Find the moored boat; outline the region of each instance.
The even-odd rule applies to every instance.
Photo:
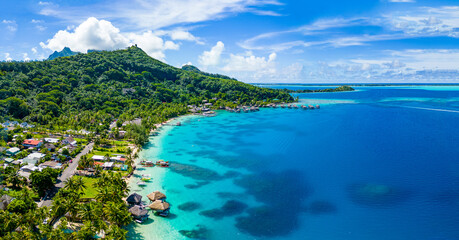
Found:
[[[136,185],[141,186],[146,186],[147,185],[144,181],[140,181],[136,183],[138,184]]]
[[[162,167],[169,167],[169,161],[159,160],[157,162],[156,160],[156,165]]]

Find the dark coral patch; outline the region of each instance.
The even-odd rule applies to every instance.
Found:
[[[182,175],[188,177],[198,180],[220,180],[222,177],[216,172],[212,170],[193,165],[177,163],[172,163],[170,166],[171,171]]]
[[[218,219],[224,218],[222,217],[233,216],[242,213],[248,206],[244,203],[239,201],[233,200],[228,200],[221,208],[217,208],[200,212],[200,216],[201,215],[211,218]]]
[[[197,202],[194,202],[190,201],[192,202],[187,202],[182,204],[178,206],[178,210],[179,208],[180,210],[189,212],[194,211],[200,208],[201,208],[201,204]]]
[[[197,228],[190,230],[180,230],[179,233],[184,236],[188,238],[195,239],[205,239],[207,238],[208,230],[207,228],[201,225],[197,225]]]

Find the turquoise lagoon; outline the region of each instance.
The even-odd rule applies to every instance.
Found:
[[[171,205],[171,217],[165,218],[150,215],[150,222],[130,225],[129,239],[187,239],[180,231],[194,231],[196,237],[203,239],[353,239],[361,240],[459,239],[459,92],[457,87],[425,87],[358,87],[356,92],[298,94],[301,104],[321,104],[321,110],[280,109],[264,109],[255,113],[237,113],[218,112],[217,117],[186,116],[179,119],[183,126],[164,126],[158,136],[153,136],[139,157],[152,160],[162,159],[172,161],[172,168],[139,168],[136,175],[151,173],[154,179],[144,188],[137,186],[138,177],[130,181],[131,192],[137,192],[144,196],[155,190],[163,191]],[[268,86],[282,88],[291,86]]]

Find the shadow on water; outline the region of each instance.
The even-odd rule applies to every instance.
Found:
[[[304,176],[301,172],[294,170],[288,170],[278,173],[267,172],[258,174],[246,175],[233,181],[235,184],[246,189],[246,193],[254,196],[256,200],[265,204],[263,207],[252,208],[248,209],[248,216],[245,216],[236,218],[236,227],[241,231],[257,237],[270,237],[287,235],[299,227],[299,217],[303,210],[303,201],[311,194],[311,189],[306,185]]]

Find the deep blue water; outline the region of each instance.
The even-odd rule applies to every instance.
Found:
[[[147,187],[142,193],[162,188],[172,205],[173,219],[155,218],[155,222],[137,228],[140,233],[149,231],[147,239],[184,237],[178,231],[183,230],[208,229],[201,237],[208,239],[339,239],[374,240],[423,239],[459,239],[459,89],[455,87],[358,87],[356,92],[299,94],[300,103],[321,103],[321,110],[279,109],[265,109],[256,113],[235,113],[219,112],[217,117],[189,117],[181,119],[183,126],[171,128],[161,132],[160,141],[150,145],[142,152],[143,157],[168,159],[174,163],[170,170],[161,169],[163,176],[160,184]],[[196,210],[183,210],[179,205],[192,202],[200,203]],[[155,235],[155,225],[171,228]]]

